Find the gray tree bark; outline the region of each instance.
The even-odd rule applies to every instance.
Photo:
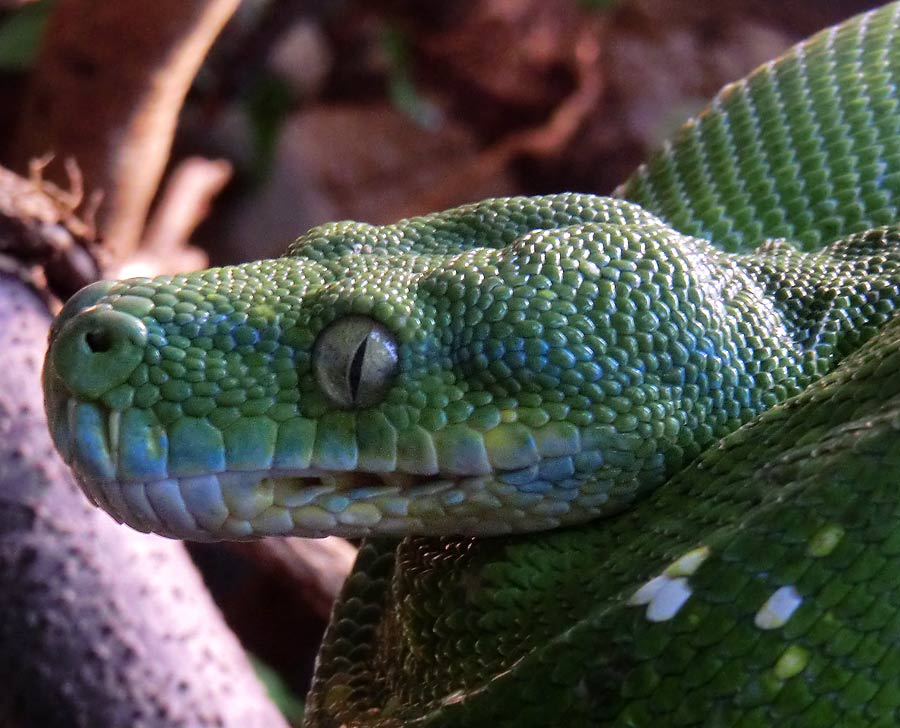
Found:
[[[216,726],[222,728],[286,728],[286,723],[264,693],[235,637],[226,627],[181,543],[138,533],[121,526],[89,504],[52,448],[46,428],[39,377],[50,317],[42,301],[14,276],[0,274],[0,725],[15,728],[150,728]]]

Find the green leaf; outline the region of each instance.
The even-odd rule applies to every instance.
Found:
[[[299,726],[302,722],[305,708],[303,701],[288,687],[277,671],[267,665],[251,654],[249,656],[255,672],[265,687],[270,697],[287,720],[293,725]]]

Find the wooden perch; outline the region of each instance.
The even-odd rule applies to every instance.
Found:
[[[306,605],[315,614],[326,622],[330,615],[333,604],[356,558],[356,548],[343,538],[329,537],[316,540],[296,538],[274,538],[250,542],[228,542],[222,545],[233,552],[249,556],[262,570],[271,574],[290,589],[296,595],[297,601]]]
[[[52,153],[60,157],[74,157],[83,173],[86,191],[100,190],[105,194],[99,213],[100,232],[113,256],[122,261],[138,247],[149,208],[168,158],[177,119],[185,95],[211,43],[239,5],[239,0],[161,0],[151,3],[98,2],[94,0],[60,0],[51,14],[20,119],[16,142],[11,147],[23,171],[30,159]]]
[[[287,724],[266,696],[237,641],[225,625],[181,543],[132,532],[89,505],[50,443],[43,411],[40,372],[50,318],[43,301],[15,276],[0,274],[0,447],[0,725],[21,728],[131,728],[138,726],[197,728],[216,725],[225,728],[286,728]],[[0,249],[21,250],[24,244],[9,237],[23,227],[0,214]]]

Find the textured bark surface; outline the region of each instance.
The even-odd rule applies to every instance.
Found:
[[[287,725],[265,695],[236,640],[226,627],[180,543],[137,533],[118,525],[86,501],[52,447],[45,426],[39,378],[49,320],[44,304],[16,278],[0,274],[0,486],[0,725],[21,728],[107,728],[166,727],[279,728]]]
[[[134,251],[139,241],[148,210],[165,165],[183,99],[212,41],[238,6],[240,0],[160,0],[151,3],[111,2],[104,0],[59,0],[50,18],[19,123],[18,141],[13,147],[21,171],[30,159],[50,153],[75,159],[83,172],[87,191],[101,190],[106,195],[99,216],[100,229],[111,251],[120,258]]]

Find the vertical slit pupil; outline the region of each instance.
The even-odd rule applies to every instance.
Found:
[[[360,343],[353,356],[348,373],[348,379],[351,401],[355,404],[358,400],[358,395],[361,383],[364,363],[369,337],[368,334]]]

